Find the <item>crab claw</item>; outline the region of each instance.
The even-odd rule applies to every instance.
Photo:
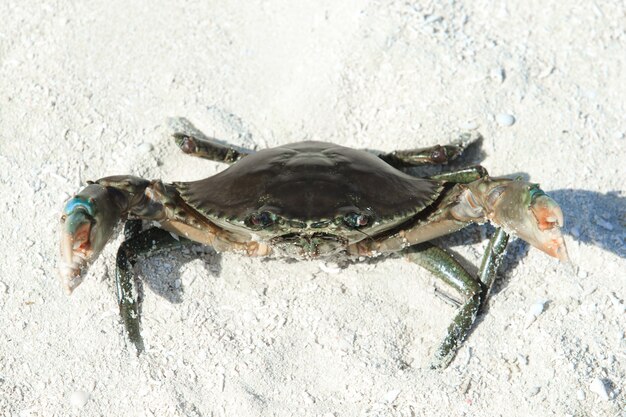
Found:
[[[570,260],[567,251],[561,230],[564,224],[563,214],[558,204],[541,190],[538,184],[533,184],[522,181],[509,181],[496,186],[488,192],[488,199],[491,204],[489,217],[495,223],[501,226],[507,231],[515,234],[535,247],[563,262]]]
[[[61,218],[60,247],[61,257],[59,267],[60,282],[69,295],[82,281],[89,266],[98,255],[111,236],[121,216],[121,209],[110,189],[98,184],[91,184],[83,189],[65,204]]]

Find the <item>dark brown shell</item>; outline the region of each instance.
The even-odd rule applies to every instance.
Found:
[[[267,210],[289,219],[308,221],[320,219],[331,219],[350,211],[368,211],[376,220],[395,219],[417,213],[436,199],[442,188],[441,182],[410,176],[394,168],[371,153],[324,142],[306,141],[260,151],[244,158],[222,172],[203,180],[175,184],[184,200],[201,213],[210,217],[241,220],[253,212]]]

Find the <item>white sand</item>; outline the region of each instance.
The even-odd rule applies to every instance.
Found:
[[[288,1],[189,2],[183,8],[164,1],[6,1],[0,3],[0,305],[0,416],[560,416],[624,416],[626,381],[625,163],[626,157],[626,17],[623,1],[488,2],[404,2],[323,1],[314,6]],[[137,359],[119,322],[114,292],[114,255],[120,239],[110,244],[73,297],[64,295],[56,278],[57,224],[62,203],[88,180],[115,174],[132,174],[171,181],[197,179],[219,171],[223,166],[182,155],[164,134],[164,120],[171,115],[186,116],[207,133],[244,146],[261,148],[309,138],[386,151],[442,143],[460,130],[476,128],[485,136],[483,163],[493,175],[527,174],[563,205],[570,254],[578,269],[572,275],[558,262],[515,241],[487,311],[449,369],[438,373],[425,366],[455,311],[433,294],[434,280],[424,270],[398,259],[340,269],[318,262],[263,261],[205,250],[202,255],[171,253],[139,263],[146,289],[143,329],[149,352]],[[477,227],[443,242],[475,263],[486,243],[484,230]],[[534,320],[527,315],[542,310]]]

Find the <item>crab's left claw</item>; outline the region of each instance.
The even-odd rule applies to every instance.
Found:
[[[488,198],[491,208],[490,219],[507,231],[515,234],[532,245],[546,253],[564,262],[569,260],[567,251],[561,230],[564,224],[564,220],[562,211],[558,204],[541,190],[537,184],[533,184],[522,181],[511,181],[495,187],[489,191]]]
[[[97,256],[111,236],[121,216],[121,210],[110,190],[98,184],[91,184],[83,189],[65,204],[61,218],[61,256],[59,268],[60,279],[65,290],[69,295],[81,283],[89,266]]]

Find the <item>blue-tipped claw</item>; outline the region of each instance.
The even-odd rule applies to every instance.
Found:
[[[120,220],[120,209],[110,196],[106,188],[98,184],[91,184],[86,187],[66,203],[63,209],[61,219],[61,256],[59,268],[61,283],[69,295],[82,282],[89,265],[97,256],[113,232],[115,224]]]

